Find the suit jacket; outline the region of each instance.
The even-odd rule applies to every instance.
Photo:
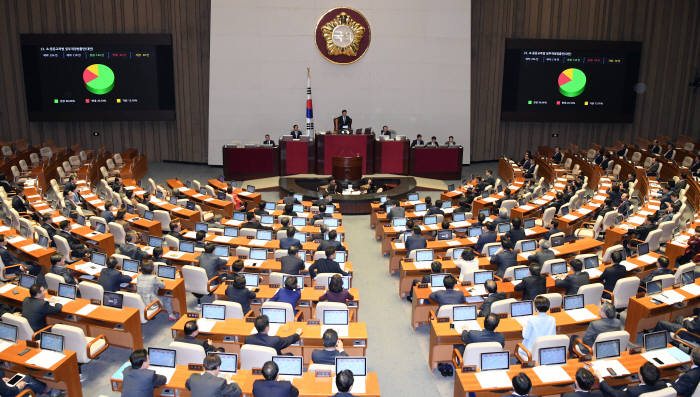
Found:
[[[417,140],[413,140],[411,144],[411,147],[420,146],[425,146],[425,141],[423,140],[419,140],[415,139]]]
[[[291,130],[289,134],[291,135],[293,139],[299,139],[302,135],[302,131],[297,131]]]
[[[313,350],[312,355],[312,360],[314,364],[335,365],[335,357],[344,357],[349,355],[345,352],[340,352],[337,350],[333,350],[331,351],[323,349],[316,349],[318,350]]]
[[[399,218],[405,217],[405,207],[396,206],[392,208],[391,208],[388,214],[387,215],[388,219]]]
[[[429,299],[434,301],[438,303],[438,310],[440,306],[452,304],[460,304],[465,302],[465,298],[463,293],[459,290],[443,290],[430,293]]]
[[[337,130],[344,130],[343,126],[347,126],[347,130],[352,130],[352,120],[349,116],[345,116],[345,120],[344,120],[342,115],[335,119],[335,125]]]
[[[620,397],[637,397],[642,394],[649,392],[656,391],[667,387],[667,383],[662,380],[657,381],[657,383],[653,385],[644,385],[628,386],[618,390],[609,385],[605,380],[600,382],[600,389],[605,396]]]
[[[491,257],[490,262],[492,264],[497,264],[497,275],[502,278],[505,272],[508,267],[517,266],[517,257],[516,253],[512,250],[504,250],[498,254]]]
[[[65,283],[70,284],[77,284],[77,280],[73,277],[73,275],[69,269],[64,266],[51,265],[50,272],[60,276],[63,277]]]
[[[602,391],[598,390],[592,390],[590,391],[577,391],[564,393],[563,392],[562,397],[603,397]]]
[[[657,176],[659,167],[659,163],[654,163],[654,164],[650,166],[650,167],[647,171],[647,175],[653,176]]]
[[[300,257],[287,255],[280,258],[281,266],[281,273],[287,274],[298,275],[305,267],[304,262]]]
[[[560,280],[555,280],[555,286],[566,290],[565,295],[576,295],[580,286],[585,285],[589,283],[589,274],[585,272],[581,271],[582,272],[576,272],[572,274],[567,275],[564,279]]]
[[[12,208],[21,213],[23,212],[27,212],[27,206],[25,200],[21,197],[17,195],[16,195],[12,197],[11,205],[12,203]]]
[[[405,242],[405,246],[407,253],[408,253],[413,250],[418,249],[422,249],[427,247],[427,242],[425,238],[421,236],[412,236],[408,238],[407,238]]]
[[[201,346],[204,350],[206,354],[207,353],[215,351],[216,349],[215,347],[208,344],[207,340],[202,339],[198,339],[194,337],[190,336],[186,336],[182,338],[175,338],[176,343],[177,342],[193,344]]]
[[[272,230],[272,228],[267,226],[263,226],[259,221],[255,220],[251,220],[251,221],[244,222],[241,226],[241,228],[249,228],[261,230]]]
[[[229,285],[226,290],[225,293],[227,297],[230,301],[239,303],[241,305],[244,315],[250,311],[250,300],[256,297],[256,293],[245,288],[240,289],[236,288],[232,285]]]
[[[207,278],[210,279],[218,275],[218,271],[226,265],[227,261],[218,256],[211,253],[207,253],[205,252],[200,255],[198,259],[200,267],[205,269],[207,274]]]
[[[466,344],[484,342],[497,342],[504,346],[505,342],[505,338],[503,334],[496,332],[487,330],[477,331],[471,331],[463,330],[461,337],[462,341]]]
[[[517,291],[523,291],[523,300],[534,300],[535,297],[541,294],[546,294],[546,277],[542,275],[538,276],[528,276],[521,280],[522,281],[513,288]]]
[[[292,246],[296,246],[300,249],[302,249],[302,245],[299,239],[287,237],[280,240],[280,249],[287,249]]]
[[[689,397],[693,394],[698,385],[700,381],[700,367],[696,367],[684,373],[674,382],[672,386],[676,391],[678,395]]]
[[[253,397],[297,397],[299,394],[299,390],[288,381],[270,381],[259,379],[254,381],[253,388]]]
[[[114,292],[120,290],[120,284],[124,283],[128,283],[131,281],[131,277],[123,274],[117,269],[104,268],[100,273],[100,278],[99,276],[98,283],[103,286],[104,291]]]
[[[104,218],[107,223],[112,222],[115,220],[114,214],[110,211],[105,210],[99,215],[103,218]]]
[[[258,334],[251,335],[246,337],[246,344],[258,345],[262,346],[271,347],[276,349],[278,356],[282,354],[281,350],[299,341],[300,337],[299,335],[295,333],[291,335],[286,337],[272,336],[265,334],[258,333]]]
[[[433,206],[431,206],[426,212],[427,216],[428,215],[438,214],[445,215],[443,210],[440,208]]]
[[[4,247],[0,247],[0,257],[2,260],[5,267],[18,264],[19,264],[23,263],[17,259],[17,257],[6,248]]]
[[[263,143],[263,145],[271,145],[273,147],[277,146],[276,145],[275,141],[273,140],[264,140]]]
[[[504,234],[506,235],[504,236],[508,236],[514,244],[518,241],[526,239],[525,230],[521,228],[519,229],[512,229]]]
[[[549,249],[545,249],[539,251],[534,254],[528,256],[528,261],[531,262],[535,262],[539,264],[541,266],[543,265],[545,261],[550,260],[555,258],[555,256],[554,252]]]
[[[596,320],[590,323],[582,339],[583,343],[589,346],[592,346],[595,340],[600,333],[605,332],[612,331],[616,331],[624,329],[625,324],[619,319],[615,318],[612,319],[606,318],[602,319]]]
[[[645,283],[650,281],[655,277],[661,275],[673,274],[675,273],[671,270],[666,268],[657,268],[652,271],[649,275],[641,281]]]
[[[475,246],[475,250],[481,253],[482,250],[484,245],[489,243],[496,242],[497,240],[497,233],[495,232],[487,231],[482,233],[479,237]]]
[[[312,278],[316,277],[317,274],[322,273],[339,273],[343,275],[343,276],[347,276],[349,274],[347,272],[343,271],[338,262],[331,259],[326,258],[322,258],[316,260],[309,268],[309,273]]]
[[[552,157],[552,161],[556,164],[558,164],[562,161],[563,157],[562,153],[560,152],[555,152]]]
[[[128,365],[123,371],[122,395],[132,397],[152,397],[154,393],[154,389],[163,385],[167,382],[167,378],[165,376],[157,374],[153,370],[147,369],[135,369]]]
[[[148,258],[150,256],[146,252],[142,250],[137,246],[131,243],[127,243],[119,247],[120,253],[129,257],[135,260],[140,260]]]
[[[492,303],[501,300],[506,299],[506,295],[500,292],[496,292],[488,295],[484,300],[481,307],[479,314],[480,317],[484,317],[489,316]]]
[[[618,212],[624,216],[630,211],[631,207],[630,201],[628,199],[627,201],[621,202],[620,206],[618,208]]]
[[[185,385],[188,390],[196,390],[198,395],[212,397],[237,397],[242,395],[241,389],[239,387],[235,382],[229,383],[224,379],[216,376],[208,372],[202,374],[194,373],[188,378]]]
[[[619,264],[614,265],[607,267],[603,272],[600,278],[604,285],[604,289],[612,292],[617,281],[622,278],[626,277],[627,271],[623,265]]]
[[[321,240],[318,247],[317,247],[316,251],[323,251],[328,247],[334,247],[336,251],[345,251],[345,248],[341,242],[334,240]]]
[[[26,318],[32,328],[35,332],[47,326],[46,319],[46,315],[60,313],[62,309],[62,304],[57,303],[53,306],[44,300],[31,297],[24,298],[22,305],[22,316]]]
[[[62,237],[67,240],[68,243],[71,250],[74,249],[79,246],[83,244],[82,243],[70,233],[62,230],[61,230],[56,233],[56,234]]]

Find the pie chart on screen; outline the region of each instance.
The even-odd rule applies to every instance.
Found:
[[[559,92],[566,97],[575,97],[579,95],[584,91],[586,84],[586,76],[583,71],[575,68],[569,68],[560,73],[558,80]]]
[[[103,95],[109,93],[113,88],[115,79],[114,72],[108,66],[101,64],[92,64],[83,70],[83,79],[87,90],[92,93],[98,95]]]

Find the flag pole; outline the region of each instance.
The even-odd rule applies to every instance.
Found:
[[[314,128],[313,115],[312,98],[310,70],[310,67],[307,66],[307,85],[306,116],[306,133],[309,137],[313,138],[315,134]]]

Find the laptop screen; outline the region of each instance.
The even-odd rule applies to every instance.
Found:
[[[278,367],[278,375],[295,376],[301,376],[303,371],[303,357],[299,356],[273,356],[272,361],[276,363]]]
[[[246,190],[250,193],[254,193],[255,191],[255,186],[251,185],[247,185]]]
[[[125,271],[135,273],[139,272],[138,271],[139,265],[139,261],[131,259],[124,259],[122,265],[122,270]]]
[[[408,201],[415,201],[419,200],[419,195],[417,193],[413,193],[408,195]]]
[[[379,199],[380,203],[382,203],[382,204],[386,202],[387,201],[387,197],[385,196],[381,196]]]
[[[18,329],[16,326],[10,324],[0,323],[0,339],[2,339],[16,344]]]
[[[238,237],[239,235],[239,229],[235,227],[225,227],[224,230],[224,236],[231,237]]]
[[[339,263],[345,263],[346,261],[346,256],[347,252],[345,251],[336,251],[335,254],[335,261]]]
[[[41,335],[40,348],[43,349],[50,350],[63,353],[64,339],[63,335],[56,334],[48,332],[42,332]]]
[[[566,346],[557,346],[553,347],[543,348],[539,350],[539,365],[549,365],[566,364]]]
[[[531,275],[530,271],[528,267],[522,267],[520,268],[515,268],[514,271],[514,279],[517,280],[521,280]]]
[[[500,245],[494,245],[488,247],[488,256],[492,256],[496,254],[496,252],[502,248]]]
[[[613,340],[599,342],[595,343],[595,355],[596,359],[601,359],[620,356],[620,339],[615,339]]]
[[[293,196],[296,201],[302,202],[303,200],[303,195],[299,194],[294,194]]]
[[[360,376],[366,376],[366,357],[335,357],[335,372],[336,374],[346,369],[351,371],[355,377]]]
[[[426,211],[427,207],[428,206],[424,203],[419,203],[414,206],[414,212],[421,212]]]
[[[149,236],[148,245],[155,248],[162,247],[162,238],[155,236]]]
[[[229,255],[229,247],[225,245],[218,245],[214,247],[214,249],[213,254],[217,256],[224,257],[228,257]]]
[[[511,226],[510,223],[500,223],[497,225],[497,229],[498,233],[505,233],[511,230]]]
[[[479,215],[484,215],[484,217],[488,218],[490,215],[490,210],[488,209],[483,209],[479,211]]]
[[[683,285],[693,284],[695,281],[695,272],[694,270],[690,270],[683,273],[682,273],[681,277],[681,281]]]
[[[323,325],[349,325],[349,310],[324,310],[323,315]]]
[[[533,218],[529,218],[531,219],[525,219],[523,222],[523,228],[528,229],[535,227],[535,219]]]
[[[149,347],[148,352],[149,362],[151,366],[159,366],[175,368],[175,364],[176,350],[157,348]]]
[[[39,237],[38,244],[45,248],[47,248],[49,245],[49,241],[48,237],[41,235]]]
[[[276,203],[272,202],[265,202],[264,209],[269,211],[271,210],[275,210],[276,206]]]
[[[304,286],[304,276],[302,275],[284,275],[283,278],[283,284],[286,285],[286,282],[287,278],[297,278],[297,287],[299,290],[303,290]]]
[[[230,373],[236,373],[238,365],[238,355],[234,353],[225,353],[217,352],[216,354],[218,355],[221,361],[221,364],[219,368],[219,372]]]
[[[304,209],[303,204],[293,204],[293,209],[292,207],[293,212],[300,213],[300,212],[304,212]]]
[[[453,191],[455,188],[455,184],[450,184],[449,183],[448,188],[447,190],[449,191]]]
[[[263,248],[251,248],[250,251],[250,259],[257,260],[266,260],[267,258],[267,250]]]
[[[551,274],[554,275],[567,273],[567,263],[565,262],[557,262],[552,264],[551,265]]]
[[[326,208],[325,213],[328,214],[333,214],[335,210],[335,206],[333,205],[328,205]]]
[[[637,247],[638,254],[639,256],[648,254],[649,252],[649,244],[647,243],[640,243]]]
[[[57,292],[60,297],[71,299],[75,299],[76,297],[76,286],[68,284],[63,283],[59,283],[58,290]]]
[[[580,309],[584,307],[584,295],[580,294],[579,295],[575,295],[565,296],[564,299],[564,310],[571,310]]]
[[[144,211],[144,218],[147,220],[153,220],[154,214],[152,211]]]
[[[560,246],[564,244],[564,236],[553,236],[555,237],[551,237],[551,246],[554,247]]]
[[[569,206],[562,206],[561,209],[561,215],[567,215],[569,212]]]
[[[646,283],[647,295],[652,295],[660,293],[662,290],[662,284],[661,280],[656,280],[658,281],[650,281]]]
[[[455,222],[464,221],[466,220],[466,216],[465,213],[461,212],[459,212],[453,214],[453,221]]]
[[[106,255],[102,253],[94,251],[92,252],[91,253],[91,262],[101,266],[105,266],[106,262]]]
[[[256,233],[256,239],[270,241],[268,240],[272,240],[272,231],[270,230],[258,230]]]
[[[158,267],[158,277],[170,279],[175,279],[176,271],[176,267],[173,266],[161,265],[159,266]]]
[[[431,274],[431,287],[444,287],[444,279],[449,275],[447,274]]]
[[[658,332],[653,332],[644,334],[644,347],[645,351],[650,351],[665,348],[667,347],[667,335],[666,331],[662,331]]]
[[[246,280],[246,287],[257,287],[259,284],[259,276],[260,275],[256,274],[245,273],[243,274]]]
[[[233,215],[233,220],[240,221],[245,221],[246,217],[245,213],[241,212],[234,212]]]
[[[523,241],[521,244],[521,251],[524,252],[530,252],[535,250],[537,245],[535,240],[526,240],[528,241]]]
[[[217,191],[217,199],[220,200],[226,200],[226,193],[224,192],[219,191],[218,193]]]
[[[85,217],[79,214],[78,214],[76,218],[76,222],[81,225],[85,225]],[[151,220],[152,218],[152,212],[151,214]],[[146,218],[148,219],[147,216]]]
[[[127,205],[126,208],[127,212],[131,214],[133,214],[135,211],[135,207],[132,205]]]
[[[302,217],[292,217],[292,225],[295,226],[305,226],[306,224],[306,218]]]
[[[286,310],[279,308],[261,308],[261,314],[267,316],[270,323],[274,323],[285,324],[286,322]]]
[[[433,261],[434,255],[432,254],[434,254],[432,250],[417,250],[416,253],[416,261],[422,262],[423,261]]]
[[[201,231],[208,232],[208,225],[207,223],[199,222],[197,223],[195,223],[195,232],[197,232]]]
[[[453,321],[467,321],[476,320],[477,313],[476,306],[472,305],[460,305],[456,306],[453,306]]]
[[[109,292],[104,292],[102,304],[105,306],[120,309],[123,307],[123,295],[119,293]]]
[[[202,195],[206,195],[208,194],[207,189],[202,187],[199,192]]]
[[[425,216],[423,221],[424,225],[430,225],[437,224],[437,216],[433,215],[429,215],[431,216]]]
[[[339,219],[335,218],[323,218],[323,224],[329,227],[338,227],[339,225]]]
[[[437,240],[451,240],[452,238],[452,231],[450,230],[439,230],[437,233]]]
[[[477,271],[479,272],[474,272],[474,283],[475,285],[479,284],[483,284],[487,281],[493,279],[493,271]]]
[[[480,357],[481,367],[481,371],[496,370],[509,370],[509,353],[506,351],[503,352],[483,353],[482,352]]]
[[[452,257],[456,259],[457,258],[461,258],[462,254],[464,250],[464,248],[454,248],[452,252]]]
[[[262,215],[261,218],[260,223],[263,224],[273,224],[274,222],[274,216],[270,215]]]
[[[225,311],[226,307],[224,305],[210,304],[201,304],[201,311],[202,317],[206,319],[221,320],[225,320]]]
[[[105,228],[105,224],[99,222],[95,224],[95,230],[100,233],[105,233],[106,229]]]
[[[593,256],[584,258],[584,265],[585,269],[593,268],[597,268],[599,265],[598,257],[599,256],[595,255]]]
[[[472,227],[468,229],[469,238],[470,237],[477,237],[481,235],[483,231],[481,227]]]
[[[527,316],[533,314],[532,301],[524,301],[520,302],[511,302],[511,317]]]
[[[194,253],[194,242],[182,240],[180,240],[179,243],[179,251],[184,252],[190,253]]]
[[[185,204],[185,208],[188,210],[194,211],[195,209],[195,203],[191,201],[187,201]]]
[[[406,226],[406,218],[404,217],[401,217],[397,218],[392,218],[392,226],[395,227],[401,227]]]

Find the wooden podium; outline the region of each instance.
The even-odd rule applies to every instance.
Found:
[[[352,157],[332,157],[332,178],[342,183],[352,183],[359,182],[362,178],[362,168],[363,160],[361,156],[356,156]]]

